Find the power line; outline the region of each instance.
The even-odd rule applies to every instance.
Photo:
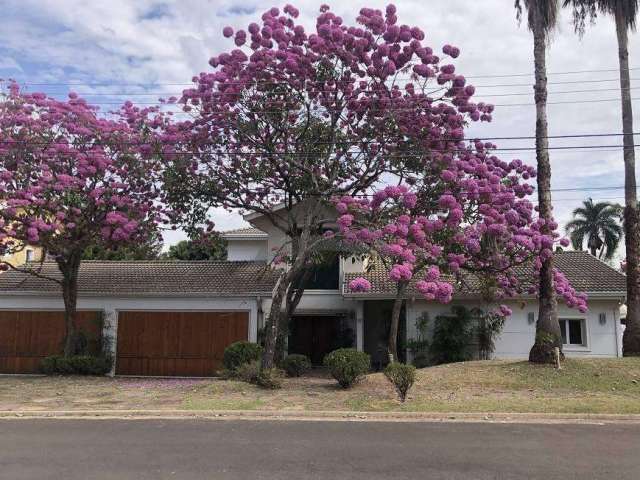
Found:
[[[621,101],[621,98],[609,98],[605,99],[591,99],[581,100],[559,101],[546,102],[547,105],[572,104],[597,103],[604,103],[608,102]],[[238,114],[277,114],[286,112],[295,114],[296,110],[281,110],[255,110],[236,112],[221,112],[219,113]],[[411,108],[397,107],[399,108],[367,109],[366,112],[414,112],[418,108]],[[139,102],[138,102],[131,102],[135,105],[166,106],[178,106],[182,104],[178,103]],[[505,104],[490,104],[495,107],[512,107],[535,106],[535,103],[509,103]],[[106,105],[115,105],[122,106],[124,102],[94,102],[95,106]],[[630,100],[635,101],[640,100],[640,97],[634,97]],[[331,113],[331,111],[326,109],[321,111]],[[445,101],[445,99],[439,101]]]
[[[588,70],[569,71],[561,72],[556,72],[548,73],[547,76],[558,75],[567,75],[576,74],[593,73],[618,72],[621,70],[618,68],[614,68],[610,69]],[[525,73],[521,74],[515,74],[493,75],[482,75],[468,76],[465,78],[499,78],[520,77],[535,76],[535,73]],[[626,71],[640,70],[640,67],[624,69]]]
[[[150,96],[166,97],[165,96],[178,98],[182,96],[182,92],[175,93],[169,92],[155,92],[151,93],[147,92],[141,93],[130,92],[108,93],[100,92],[96,93],[84,92],[76,92],[79,96],[86,97],[107,97]],[[585,93],[599,92],[636,90],[640,89],[640,87],[631,87],[626,89],[616,88],[593,89],[587,90],[576,90],[554,91],[547,92],[551,95],[562,94]],[[520,92],[518,93],[492,94],[476,94],[476,96],[483,97],[499,97],[522,96],[532,96],[531,92]],[[235,93],[218,93],[217,96],[238,95]],[[64,93],[65,92],[55,92],[51,94]]]
[[[625,137],[626,136],[639,136],[640,132],[633,132],[629,134],[621,133],[595,133],[552,135],[539,138],[546,139],[565,139],[588,138]],[[470,142],[494,140],[535,140],[537,136],[528,136],[480,137],[471,136],[463,139],[448,137],[439,138],[440,141]],[[59,145],[64,146],[69,145],[69,142],[53,142],[13,140],[0,140],[0,144],[12,144],[42,146],[48,146]],[[377,141],[354,141],[314,142],[314,145],[333,145],[337,146],[354,145],[370,145],[383,146],[387,144]],[[616,152],[625,145],[573,145],[575,146],[554,147],[549,148],[614,148]],[[131,145],[135,146],[148,145],[151,143],[157,143],[174,145],[175,141],[169,141],[165,142],[118,142],[118,145]],[[92,142],[91,145],[98,145],[109,146],[109,143],[97,142]],[[496,150],[512,150],[515,148],[505,147]],[[526,147],[535,150],[537,147]],[[492,151],[497,149],[487,149]]]
[[[198,84],[193,82],[189,83],[134,83],[90,82],[36,82],[22,81],[17,84],[25,86],[76,86],[99,87],[141,87],[174,86],[197,86]],[[584,80],[554,81],[546,82],[549,85],[614,82],[619,82],[620,78],[612,78],[610,79],[590,79]],[[282,85],[289,85],[289,82],[277,81],[258,81],[251,82],[227,81],[220,84],[227,85],[244,85],[248,86],[263,85],[269,85],[273,86]],[[533,83],[518,83],[512,84],[474,85],[477,88],[514,87],[532,87]],[[379,84],[388,86],[399,83],[419,83],[424,80],[407,78],[408,79],[396,79],[387,83]],[[305,79],[304,82],[315,83],[322,85],[327,82],[318,80]],[[630,81],[635,81],[639,79],[634,78]]]

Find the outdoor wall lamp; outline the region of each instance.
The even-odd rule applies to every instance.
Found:
[[[535,313],[533,312],[529,312],[527,315],[528,324],[533,324],[535,321]]]
[[[599,316],[599,321],[600,325],[605,325],[606,323],[606,313],[600,313]]]

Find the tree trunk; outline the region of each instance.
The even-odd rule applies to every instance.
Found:
[[[399,325],[401,312],[404,301],[404,296],[408,286],[408,282],[399,282],[397,288],[396,298],[395,298],[393,307],[390,327],[388,339],[388,351],[392,361],[398,362],[397,344]]]
[[[261,367],[262,370],[273,368],[274,362],[282,309],[282,305],[289,286],[288,277],[288,273],[283,273],[276,287],[272,300],[270,311],[265,328],[265,342]]]
[[[627,24],[622,12],[617,11],[615,16],[618,46],[622,107],[625,183],[625,201],[624,220],[626,250],[627,304],[626,327],[623,338],[623,355],[628,356],[640,356],[640,241],[635,170],[635,161],[632,105],[630,88],[631,86],[629,69],[628,48],[628,35]]]
[[[70,259],[63,261],[58,261],[58,265],[63,277],[62,287],[63,293],[63,300],[65,308],[65,331],[64,354],[67,358],[77,354],[77,327],[76,323],[77,313],[78,275],[80,264],[80,255],[73,255]]]
[[[534,21],[533,26],[535,77],[536,133],[537,178],[539,211],[540,217],[546,221],[542,233],[550,233],[549,225],[552,221],[551,180],[551,172],[548,145],[548,129],[546,108],[547,96],[546,51],[547,41],[545,28],[538,8],[533,8]],[[554,347],[562,348],[562,339],[557,314],[557,301],[555,293],[553,273],[554,269],[553,254],[542,263],[540,274],[538,319],[536,325],[536,333],[535,342],[530,352],[529,361],[536,363],[554,363]]]
[[[289,332],[289,324],[291,317],[295,311],[301,299],[304,292],[304,286],[308,280],[312,272],[310,268],[307,268],[291,281],[291,284],[287,290],[284,302],[284,308],[280,313],[280,323],[278,328],[278,332],[274,356],[274,363],[279,364],[284,360],[286,341],[286,337]]]

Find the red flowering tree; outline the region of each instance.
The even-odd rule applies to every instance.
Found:
[[[41,247],[45,255],[55,260],[61,273],[60,277],[48,277],[37,263],[15,266],[0,261],[0,269],[10,268],[57,282],[61,286],[65,308],[66,338],[63,352],[67,357],[76,353],[76,310],[80,261],[86,249],[92,247],[108,249],[147,240],[154,232],[160,215],[160,207],[155,202],[158,165],[151,161],[155,146],[152,131],[161,124],[145,121],[150,111],[141,112],[128,104],[117,118],[109,119],[100,117],[96,109],[72,93],[67,101],[60,101],[39,93],[22,93],[13,83],[0,101],[0,248],[0,254],[16,252],[29,245]]]
[[[225,27],[223,34],[234,41],[237,48],[211,58],[212,71],[194,77],[195,86],[183,92],[184,111],[192,117],[172,132],[184,149],[183,155],[175,155],[168,188],[172,203],[190,206],[183,212],[192,219],[216,206],[262,215],[289,240],[280,258],[284,263],[274,295],[267,325],[263,368],[271,368],[280,319],[288,316],[301,294],[301,278],[325,240],[321,232],[335,220],[335,213],[327,210],[333,196],[356,195],[369,191],[386,173],[400,176],[431,160],[434,153],[455,149],[468,122],[491,119],[492,106],[471,101],[474,90],[446,59],[458,57],[459,49],[446,45],[442,57],[424,43],[425,33],[419,28],[399,24],[393,4],[385,12],[368,8],[361,9],[357,25],[348,25],[323,4],[313,32],[308,32],[295,21],[299,11],[287,4],[283,12],[274,7],[262,15],[261,23],[251,23],[246,31]]]
[[[376,191],[372,199],[359,197],[344,197],[335,200],[336,208],[343,215],[337,220],[341,227],[341,236],[349,242],[363,244],[377,252],[387,266],[389,277],[397,286],[388,343],[389,355],[397,361],[397,337],[401,308],[411,281],[415,281],[415,287],[426,299],[446,303],[452,300],[454,278],[463,283],[470,275],[482,279],[486,298],[493,301],[532,287],[519,284],[514,268],[527,263],[534,263],[536,273],[540,270],[541,259],[551,254],[554,243],[558,241],[566,246],[569,242],[555,234],[544,234],[541,221],[535,218],[533,205],[527,198],[534,188],[525,181],[535,176],[535,170],[518,160],[506,163],[490,152],[496,146],[476,141],[472,147],[460,142],[456,151],[449,154],[437,155],[424,165],[419,175],[405,177],[405,183]],[[569,306],[586,310],[585,296],[577,294],[561,273],[556,272],[556,288]],[[366,292],[372,287],[365,278],[357,278],[348,285],[352,291]],[[507,316],[512,312],[502,304],[493,314]]]

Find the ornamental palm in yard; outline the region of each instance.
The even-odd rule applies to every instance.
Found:
[[[581,250],[586,239],[588,249],[592,255],[599,258],[612,259],[623,235],[623,229],[619,221],[621,207],[607,202],[600,202],[596,203],[590,198],[583,202],[583,206],[575,209],[573,213],[573,219],[567,223],[566,228],[574,249]]]
[[[546,50],[549,39],[549,33],[556,27],[559,10],[559,0],[515,0],[518,19],[522,18],[523,13],[526,8],[528,26],[534,37],[535,98],[536,110],[536,148],[538,197],[540,217],[546,222],[545,228],[547,233],[553,229],[554,223],[552,214],[551,185],[551,171],[548,146],[547,95]],[[530,352],[529,361],[537,363],[550,363],[554,361],[554,347],[562,348],[561,332],[557,316],[557,303],[554,287],[554,270],[553,253],[549,250],[543,258],[540,271],[539,308],[535,342]]]
[[[635,31],[640,4],[638,0],[565,0],[564,5],[572,7],[576,29],[582,35],[587,19],[594,20],[599,12],[613,16],[615,20],[618,46],[622,111],[624,167],[625,171],[625,193],[624,226],[626,243],[627,301],[627,325],[623,340],[624,355],[640,355],[640,230],[637,199],[632,103],[630,89],[628,38],[628,30]]]

